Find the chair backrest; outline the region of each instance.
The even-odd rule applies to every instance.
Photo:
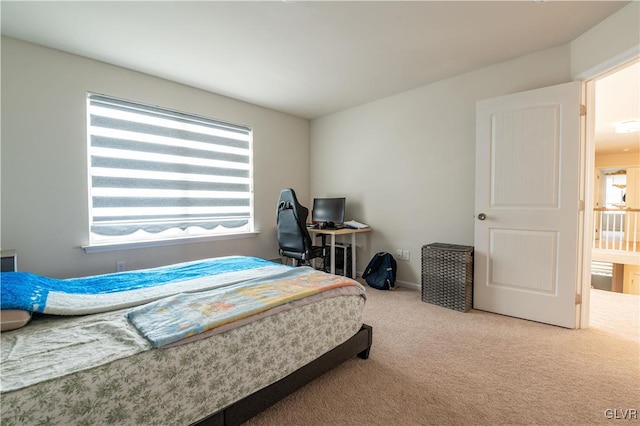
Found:
[[[312,245],[312,240],[306,228],[306,222],[308,215],[308,209],[300,204],[293,189],[288,188],[281,191],[277,206],[277,236],[281,255],[307,261]]]

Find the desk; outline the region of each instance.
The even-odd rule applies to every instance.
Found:
[[[353,229],[349,228],[333,229],[307,228],[310,234],[314,236],[323,235],[331,235],[331,253],[330,251],[331,264],[330,273],[335,275],[335,245],[336,235],[351,235],[352,265],[352,276],[354,280],[356,276],[356,234],[367,232],[371,232],[373,228],[369,227],[367,228]],[[345,271],[347,266],[345,263],[344,267]]]

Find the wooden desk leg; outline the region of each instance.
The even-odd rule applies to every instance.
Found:
[[[356,279],[356,234],[354,231],[351,235],[351,240],[352,260],[352,279]],[[345,260],[345,269],[346,271],[347,264]]]

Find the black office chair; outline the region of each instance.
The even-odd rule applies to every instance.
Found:
[[[293,259],[294,266],[306,263],[312,259],[320,257],[325,258],[325,250],[323,246],[313,246],[312,240],[306,227],[306,222],[308,215],[308,209],[299,204],[293,189],[288,188],[282,190],[280,194],[277,206],[277,235],[279,246],[279,255]]]

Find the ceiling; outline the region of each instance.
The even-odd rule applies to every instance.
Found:
[[[306,118],[315,118],[536,51],[569,42],[628,3],[615,1],[408,1],[337,2],[321,1],[140,1],[1,1],[1,30],[4,35],[117,65]]]
[[[627,3],[614,1],[497,1],[402,2],[250,1],[223,2],[215,1],[112,1],[58,1],[30,2],[1,0],[1,30],[4,35],[117,65],[306,118],[315,118],[499,62],[571,41]],[[609,154],[640,151],[639,134],[615,134],[615,122],[639,118],[640,66],[636,64],[596,81],[596,153]]]

